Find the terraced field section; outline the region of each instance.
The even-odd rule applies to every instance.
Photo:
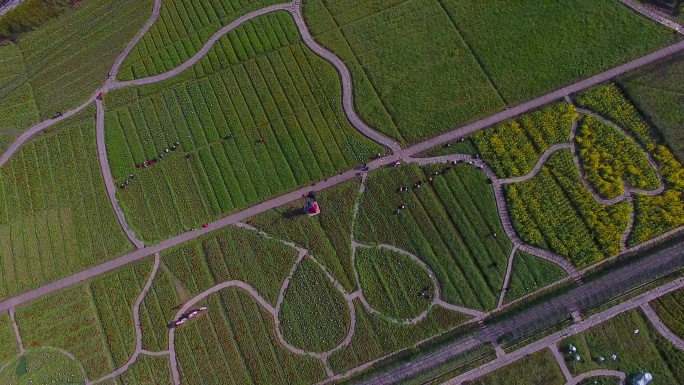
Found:
[[[475,385],[562,385],[566,383],[565,378],[558,364],[551,353],[548,349],[544,349],[477,379],[468,383]]]
[[[316,260],[325,266],[328,272],[349,292],[354,292],[356,287],[351,252],[351,238],[353,214],[353,207],[358,195],[360,181],[356,179],[322,191],[317,194],[317,200],[322,209],[320,214],[314,217],[309,217],[303,214],[304,199],[280,207],[259,215],[251,219],[251,225],[275,237],[292,242],[307,249]]]
[[[0,203],[0,298],[6,298],[70,275],[130,251],[132,246],[121,229],[106,195],[97,159],[93,114],[95,109],[89,109],[50,128],[48,133],[27,144],[0,169],[0,189],[3,198]]]
[[[231,0],[207,1],[175,0],[163,1],[159,19],[137,44],[124,61],[117,77],[120,81],[156,75],[170,70],[180,65],[194,55],[216,31],[241,16],[252,11],[274,4],[286,1],[268,0],[249,0],[245,1]],[[249,35],[241,34],[235,38],[242,39],[250,39]]]
[[[574,0],[568,3],[539,5],[535,0],[473,2],[465,0],[393,0],[376,3],[359,0],[305,0],[302,5],[305,19],[315,39],[341,57],[352,72],[356,107],[361,117],[371,125],[403,142],[413,142],[487,115],[564,85],[603,71],[673,42],[672,32],[642,17],[615,1]]]
[[[210,312],[177,330],[175,340],[176,352],[183,384],[204,384],[208,383],[237,384],[249,383],[268,384],[286,383],[291,384],[308,384],[317,382],[325,378],[325,372],[320,361],[310,356],[298,355],[287,350],[278,341],[272,316],[258,305],[256,301],[239,288],[230,288],[211,295],[204,300]]]
[[[341,91],[337,74],[332,66],[312,53],[300,41],[294,22],[289,14],[281,12],[256,19],[225,35],[199,63],[179,76],[158,84],[121,90],[106,97],[106,127],[109,158],[113,173],[118,183],[123,183],[132,173],[136,177],[128,188],[119,192],[118,197],[131,225],[140,237],[149,242],[155,242],[231,212],[339,172],[365,161],[382,149],[356,131],[347,121],[339,102]],[[154,166],[137,170],[136,165],[155,158],[159,161]],[[180,143],[178,149],[165,153],[176,142]]]
[[[679,384],[684,375],[684,353],[662,337],[641,313],[638,309],[619,315],[584,332],[561,341],[558,346],[562,353],[566,353],[570,343],[577,348],[577,354],[581,357],[580,361],[569,361],[568,366],[571,373],[575,376],[588,371],[600,369],[607,369],[625,372],[628,377],[634,375],[643,370],[652,374],[659,384]],[[613,361],[610,356],[616,354],[617,360]],[[599,362],[598,357],[604,357],[605,361]],[[635,333],[635,329],[639,329],[639,334]]]
[[[563,278],[568,275],[562,268],[553,263],[531,255],[521,252],[517,252],[514,258],[513,266],[509,286],[505,298],[506,301],[512,301]]]
[[[146,259],[85,283],[81,283],[22,305],[16,309],[16,319],[25,348],[30,351],[47,347],[63,349],[75,356],[77,361],[83,365],[88,379],[95,380],[107,374],[115,368],[124,364],[133,352],[135,347],[135,329],[132,316],[132,306],[145,283],[152,267],[152,260]],[[149,318],[141,317],[141,323],[147,328],[151,327]],[[164,323],[154,326],[160,328],[166,328]]]
[[[668,328],[679,337],[684,338],[684,290],[680,290],[661,297],[651,303],[651,305],[656,311],[659,317]]]
[[[85,2],[75,9],[71,9],[42,26],[37,30],[23,35],[16,45],[0,45],[0,130],[23,131],[37,122],[54,116],[57,111],[65,111],[79,105],[89,98],[106,78],[115,59],[151,15],[152,0],[93,0]]]
[[[635,195],[636,209],[635,227],[629,239],[629,245],[638,244],[680,226],[684,224],[684,200],[682,196],[684,189],[684,168],[671,152],[669,148],[655,140],[657,134],[615,84],[604,86],[596,87],[576,97],[577,103],[610,119],[637,140],[639,144],[651,154],[658,166],[665,183],[665,192],[657,196]]]
[[[438,164],[422,168],[413,163],[393,168],[380,169],[369,175],[365,192],[360,201],[358,220],[355,229],[355,236],[358,242],[365,244],[390,244],[414,254],[426,263],[435,274],[441,286],[443,299],[451,303],[482,310],[496,307],[504,276],[511,245],[504,233],[498,215],[492,189],[483,173],[475,167],[442,165]],[[409,186],[409,191],[399,192],[400,186]],[[428,182],[431,174],[434,181]]]

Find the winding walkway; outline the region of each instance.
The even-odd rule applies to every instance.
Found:
[[[568,381],[565,385],[576,385],[581,383],[585,380],[589,378],[596,377],[616,377],[620,380],[620,384],[623,385],[626,383],[626,374],[623,372],[613,370],[602,369],[598,370],[595,370],[583,373],[576,377],[574,377]]]
[[[641,305],[642,310],[651,322],[658,332],[680,350],[684,350],[684,340],[671,331],[662,321],[655,311],[650,305],[649,302]]]

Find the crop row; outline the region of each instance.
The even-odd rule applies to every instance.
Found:
[[[59,124],[53,133],[44,136],[23,147],[0,171],[0,186],[3,198],[0,202],[0,296],[6,296],[24,291],[68,275],[126,252],[131,246],[121,230],[105,193],[96,153],[93,121],[83,121],[90,117],[91,109],[70,120]]]
[[[512,301],[534,291],[563,278],[566,274],[564,270],[557,265],[553,263],[531,255],[521,252],[517,252],[514,258],[512,273],[509,286],[509,290],[505,297],[506,301]]]
[[[656,311],[659,317],[669,329],[681,338],[684,338],[684,290],[679,290],[661,297],[652,302],[651,304]]]
[[[629,218],[630,206],[625,202],[610,206],[599,205],[581,183],[569,151],[563,150],[552,155],[539,173],[531,179],[508,187],[506,193],[507,202],[514,226],[517,232],[525,242],[548,249],[565,256],[576,266],[587,266],[597,262],[605,257],[617,254],[620,250],[620,242]]]
[[[637,188],[647,190],[652,190],[658,188],[660,182],[656,173],[645,157],[642,151],[629,139],[617,130],[592,116],[584,116],[576,139],[581,165],[588,182],[593,185],[599,194],[605,198],[614,198],[624,193],[624,183]]]
[[[156,75],[167,71],[178,66],[194,55],[215,32],[232,21],[247,13],[280,2],[276,0],[223,0],[208,2],[199,2],[188,0],[173,0],[163,2],[159,18],[136,45],[124,62],[120,73],[118,77],[123,80]]]
[[[297,347],[306,351],[319,352],[324,352],[332,349],[344,339],[350,327],[350,314],[344,298],[317,264],[306,257],[298,266],[285,292],[282,306],[278,315],[282,333],[286,341]]]
[[[316,199],[322,208],[320,214],[314,218],[303,215],[304,198],[295,202],[269,211],[252,218],[251,224],[257,228],[271,235],[294,243],[307,249],[335,278],[349,292],[355,291],[356,286],[351,256],[351,239],[353,212],[354,204],[358,196],[360,182],[356,179],[319,192]]]
[[[408,257],[385,249],[374,249],[360,248],[356,250],[355,262],[364,296],[371,306],[382,313],[397,320],[412,319],[428,308],[435,295],[435,288],[426,270]]]
[[[441,284],[443,299],[451,303],[477,309],[491,309],[495,307],[501,287],[511,244],[504,234],[498,215],[492,189],[483,173],[473,167],[461,166],[434,165],[422,169],[414,165],[403,165],[397,168],[379,170],[369,175],[365,192],[361,199],[355,235],[359,242],[369,244],[390,244],[413,253],[426,262]],[[409,191],[399,193],[399,186],[409,186]],[[396,210],[401,205],[406,207],[397,214]],[[433,175],[433,182],[428,182],[429,175]]]
[[[542,153],[552,145],[569,141],[572,122],[578,116],[574,106],[564,102],[550,106],[518,119],[501,124],[497,127],[477,132],[472,136],[478,152],[482,157],[492,168],[499,177],[505,178],[525,175],[531,172]]]
[[[314,383],[324,378],[325,374],[320,362],[313,357],[297,355],[286,350],[280,343],[275,334],[275,325],[271,315],[261,308],[250,296],[240,289],[230,288],[208,297],[204,300],[210,311],[178,329],[176,333],[175,345],[182,383],[191,385],[212,383],[231,384],[255,383],[260,384],[273,384],[280,383],[297,384]]]
[[[172,383],[169,367],[170,366],[168,356],[159,356],[139,355],[134,363],[118,378],[120,382],[126,385],[151,385],[168,384]]]

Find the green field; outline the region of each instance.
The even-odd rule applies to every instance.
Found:
[[[538,95],[613,67],[675,41],[670,30],[655,24],[614,1],[574,0],[570,2],[541,5],[535,0],[474,2],[465,0],[394,0],[377,3],[360,0],[306,0],[303,7],[305,19],[315,39],[341,57],[352,73],[356,108],[363,119],[384,133],[404,142],[414,142]]]
[[[474,141],[471,135],[467,137],[463,138],[463,142],[460,142],[459,140],[437,147],[430,149],[413,157],[431,157],[454,154],[466,154],[473,155],[477,154],[477,149]]]
[[[351,253],[351,240],[353,212],[353,207],[359,192],[359,180],[355,179],[317,193],[317,200],[322,208],[321,213],[314,217],[309,217],[303,214],[304,199],[274,209],[252,218],[252,225],[272,236],[292,242],[307,249],[342,285],[348,292],[352,292],[356,289]]]
[[[255,232],[235,227],[227,227],[165,251],[162,254],[164,263],[186,291],[193,296],[219,283],[234,280],[244,281],[254,287],[266,301],[275,306],[277,297],[284,279],[288,276],[298,254],[294,249],[275,240],[268,239]]]
[[[350,314],[348,306],[342,294],[335,287],[318,265],[310,259],[305,258],[298,266],[284,294],[284,299],[278,315],[283,336],[291,345],[308,352],[325,352],[331,350],[341,343],[348,333],[350,326]]]
[[[414,164],[409,164],[394,168],[384,168],[370,174],[367,181],[366,192],[361,198],[358,222],[355,227],[355,235],[358,242],[366,244],[389,244],[413,253],[423,260],[434,272],[442,288],[442,298],[448,302],[476,309],[492,309],[496,306],[506,268],[506,263],[511,245],[500,224],[492,189],[483,173],[474,167],[462,166],[434,165],[422,168]],[[429,173],[443,170],[432,183],[428,182]],[[406,207],[399,215],[394,212],[400,204]],[[398,192],[399,186],[409,186],[409,192]],[[420,190],[413,187],[418,181],[422,181]]]
[[[166,356],[158,356],[140,355],[127,371],[117,378],[122,384],[139,385],[155,385],[168,384],[172,383],[169,366],[169,358]]]
[[[21,36],[19,43],[15,45],[0,45],[0,129],[24,130],[37,122],[54,116],[56,111],[65,111],[79,105],[89,98],[106,78],[115,59],[151,15],[152,0],[89,0],[48,22],[37,30]]]
[[[513,266],[509,286],[509,290],[505,297],[505,301],[509,302],[535,291],[545,286],[564,278],[567,274],[561,267],[553,263],[523,252],[517,252],[514,258]]]
[[[580,124],[576,138],[578,154],[584,175],[588,181],[603,198],[614,198],[624,193],[624,184],[644,190],[655,190],[660,184],[657,174],[644,155],[643,151],[631,140],[615,128],[603,122],[592,116],[584,116]]]
[[[638,310],[621,314],[584,332],[561,341],[558,345],[562,352],[566,352],[569,344],[573,344],[577,349],[577,353],[581,358],[580,362],[568,361],[568,367],[573,375],[597,369],[606,369],[622,371],[629,376],[636,374],[642,370],[652,373],[655,381],[659,384],[680,384],[679,380],[684,377],[684,352],[679,350],[657,332]],[[613,361],[610,357],[613,353],[618,356],[617,360]],[[597,361],[600,356],[606,359],[602,362]],[[639,333],[635,334],[634,329],[639,329]]]
[[[6,298],[70,275],[123,254],[131,250],[132,246],[121,229],[107,197],[98,162],[96,148],[93,109],[89,108],[83,112],[60,123],[22,148],[0,170],[0,244],[0,298]]]
[[[0,383],[7,385],[32,384],[68,384],[83,383],[84,379],[83,374],[77,362],[70,359],[56,350],[50,349],[32,349],[20,358],[16,358],[7,368],[0,373]]]
[[[154,351],[160,351],[168,349],[168,331],[166,327],[175,316],[178,310],[179,305],[190,299],[190,295],[176,289],[174,283],[174,277],[168,272],[168,268],[163,264],[159,269],[150,290],[140,306],[140,318],[147,321],[143,323],[141,328],[142,336],[142,347],[147,350]]]
[[[333,371],[338,374],[373,360],[394,352],[411,347],[421,341],[451,329],[465,322],[469,317],[465,314],[450,311],[438,306],[433,308],[426,319],[415,325],[406,325],[393,323],[379,316],[371,314],[357,301],[354,302],[357,318],[355,331],[350,344],[330,355],[328,362]]]
[[[518,119],[504,123],[494,128],[479,131],[472,136],[477,151],[499,177],[505,178],[525,175],[532,171],[541,156],[550,146],[560,143],[569,142],[572,124],[577,115],[575,107],[567,103],[562,102],[523,116]]]
[[[118,80],[127,80],[156,75],[167,71],[180,65],[194,55],[216,31],[242,15],[281,1],[275,0],[226,0],[212,1],[170,0],[163,1],[159,18],[126,58],[118,75]],[[264,30],[249,28],[246,35],[241,34],[240,39],[256,33],[264,33]]]
[[[11,359],[20,352],[15,336],[11,320],[10,321],[9,313],[5,312],[6,313],[0,313],[0,366]]]
[[[548,349],[544,349],[506,366],[496,371],[490,373],[473,381],[469,382],[470,385],[562,385],[566,383],[565,379],[558,364]]]
[[[668,328],[674,333],[684,339],[684,290],[679,290],[661,297],[653,301],[651,305],[656,311],[659,317]]]
[[[611,206],[600,205],[585,188],[580,181],[569,150],[562,150],[553,154],[539,173],[529,180],[505,187],[506,197],[513,225],[517,232],[525,242],[550,250],[566,257],[576,266],[583,267],[593,264],[606,257],[617,254],[620,250],[621,238],[629,219],[630,206],[625,201]]]
[[[175,335],[175,344],[181,377],[183,384],[242,384],[246,383],[263,384],[310,384],[321,380],[326,376],[320,361],[312,357],[294,354],[284,348],[277,339],[274,330],[275,326],[271,315],[261,308],[248,294],[237,288],[229,288],[205,298],[209,311],[206,316],[199,317],[178,329]]]
[[[367,160],[382,149],[359,133],[348,123],[339,103],[341,92],[338,76],[332,66],[314,54],[300,42],[296,27],[289,13],[279,12],[251,21],[225,35],[200,62],[182,74],[162,83],[119,91],[105,98],[107,109],[106,122],[109,159],[114,176],[120,184],[132,173],[137,176],[129,188],[119,191],[118,197],[131,225],[143,240],[154,242],[182,232],[228,213],[340,172]],[[181,149],[167,153],[164,159],[150,168],[137,169],[135,165],[157,157],[178,140]],[[270,33],[247,34],[252,28]]]
[[[384,315],[400,321],[413,318],[429,308],[431,300],[420,296],[421,291],[432,292],[435,288],[425,269],[406,255],[397,253],[391,250],[376,248],[357,248],[355,258],[356,266],[364,296],[370,305]]]

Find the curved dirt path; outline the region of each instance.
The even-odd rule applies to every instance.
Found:
[[[567,381],[565,385],[576,385],[589,378],[596,377],[618,377],[623,385],[626,383],[626,374],[623,372],[611,370],[603,369],[599,370],[595,370],[583,373],[576,377],[573,377],[571,380]]]
[[[662,321],[655,311],[650,305],[649,302],[641,305],[642,310],[659,333],[676,347],[681,350],[684,350],[684,340],[671,331]]]
[[[106,146],[104,120],[104,108],[101,100],[96,100],[96,141],[99,161],[102,174],[110,203],[114,211],[122,229],[130,241],[134,244],[137,249],[141,249],[145,247],[144,243],[136,237],[135,233],[130,229],[126,221],[125,215],[119,204],[116,197],[116,188],[108,161]]]
[[[15,320],[15,309],[11,307],[8,311],[10,318],[10,319],[12,323],[15,336],[20,352],[20,356],[24,354],[26,351],[24,348],[22,340],[19,331],[18,326]]]
[[[506,272],[504,278],[500,295],[497,306],[497,310],[501,308],[503,304],[507,293],[511,275],[512,273],[512,269],[515,256],[519,247],[520,246],[514,245],[511,251],[508,259]]]
[[[133,306],[133,325],[135,330],[136,344],[135,350],[129,359],[126,363],[109,374],[93,382],[93,384],[117,377],[127,371],[130,366],[135,362],[140,354],[159,355],[154,353],[145,351],[142,348],[142,333],[139,312],[140,306],[150,289],[159,267],[161,259],[159,253],[155,253],[154,258],[154,262],[152,270],[145,285],[136,300]]]

